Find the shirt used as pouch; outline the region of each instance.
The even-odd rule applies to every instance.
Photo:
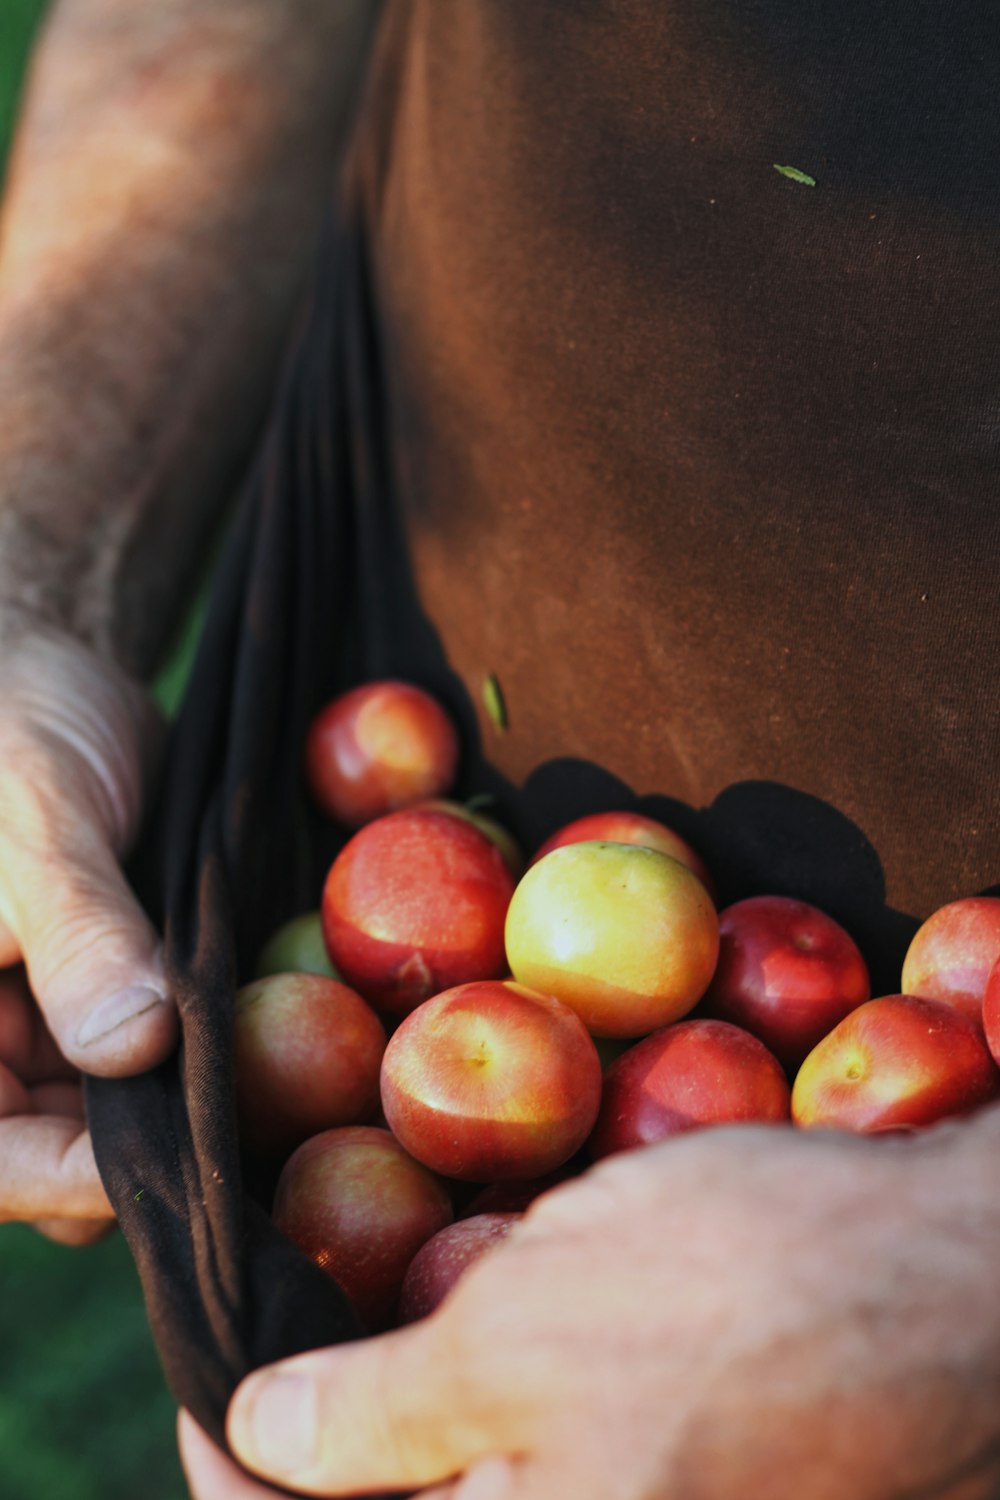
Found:
[[[312,299],[216,587],[204,639],[133,875],[158,926],[184,1033],[178,1056],[146,1076],[89,1083],[87,1108],[102,1176],[140,1269],[152,1325],[174,1393],[221,1442],[226,1401],[238,1379],[260,1363],[361,1331],[338,1288],[269,1225],[266,1187],[248,1191],[236,1138],[231,1047],[232,994],[277,922],[315,905],[335,840],[303,793],[301,749],[309,718],[331,693],[371,676],[407,675],[440,693],[464,729],[463,791],[490,791],[529,847],[574,815],[632,802],[663,815],[708,858],[722,901],[769,890],[813,900],[846,923],[871,961],[875,993],[899,989],[899,962],[918,920],[938,904],[1000,883],[998,513],[1000,30],[976,0],[387,0]]]

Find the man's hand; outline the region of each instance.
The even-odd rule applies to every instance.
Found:
[[[426,1486],[436,1500],[784,1500],[895,1500],[901,1496],[964,1500],[996,1494],[1000,1468],[1000,1319],[994,1291],[1000,1220],[991,1180],[1000,1120],[948,1128],[917,1138],[875,1140],[761,1129],[709,1131],[615,1158],[539,1200],[503,1246],[471,1270],[435,1315],[414,1327],[348,1346],[301,1356],[249,1377],[234,1397],[228,1421],[232,1450],[255,1472],[311,1494],[342,1496]],[[184,1420],[184,1456],[196,1500],[255,1500],[263,1493]]]
[[[376,10],[373,0],[236,0],[163,0],[145,7],[128,0],[56,0],[39,37],[4,185],[0,246],[0,971],[24,961],[39,1012],[12,973],[0,985],[0,1218],[63,1215],[62,1238],[84,1234],[75,1215],[107,1214],[82,1124],[78,1091],[46,1043],[26,1063],[17,1036],[41,1037],[43,1016],[65,1062],[99,1075],[148,1069],[168,1052],[175,1034],[154,933],[122,880],[118,861],[135,832],[159,728],[135,680],[150,675],[176,624],[177,609],[227,499],[235,492],[264,418],[293,314],[311,269]]]
[[[89,1239],[111,1219],[85,1128],[77,1069],[108,1077],[143,1071],[165,1058],[176,1038],[176,1018],[166,993],[158,937],[125,881],[118,862],[134,837],[160,737],[159,720],[141,690],[122,672],[70,638],[8,617],[0,623],[0,1219],[31,1219],[59,1239]]]

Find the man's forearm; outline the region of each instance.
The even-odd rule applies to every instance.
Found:
[[[66,628],[138,672],[147,671],[162,644],[178,594],[212,518],[233,484],[263,412],[295,297],[309,266],[373,12],[372,0],[164,0],[151,7],[128,0],[61,0],[38,48],[12,164],[0,242],[0,605]]]

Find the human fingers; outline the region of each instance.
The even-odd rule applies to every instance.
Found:
[[[32,992],[63,1055],[83,1070],[108,1077],[146,1070],[164,1058],[176,1038],[176,1019],[168,999],[158,936],[126,882],[118,860],[134,838],[160,738],[154,712],[137,684],[75,642],[38,635],[20,636],[2,669],[3,712],[0,721],[0,964],[24,959]]]
[[[49,794],[37,814],[44,829],[38,840],[25,837],[23,827],[0,829],[0,914],[24,959],[31,988],[61,1053],[79,1069],[106,1077],[145,1071],[165,1057],[176,1039],[176,1017],[169,1003],[158,936],[133,895],[103,831]]]
[[[66,1246],[79,1247],[91,1244],[107,1236],[115,1228],[115,1221],[109,1212],[97,1218],[73,1218],[49,1216],[32,1221],[32,1227],[46,1238]],[[28,1088],[29,1099],[36,1116],[53,1116],[76,1121],[83,1127],[87,1121],[82,1089],[79,1083],[58,1081],[36,1085]]]
[[[85,1108],[80,1083],[73,1081],[76,1073],[60,1054],[19,976],[0,975],[0,1151],[4,1151],[4,1125],[33,1116],[35,1123],[28,1140],[31,1155],[27,1164],[12,1155],[0,1161],[0,1219],[21,1218],[18,1206],[22,1191],[13,1180],[23,1171],[45,1173],[43,1135],[51,1140],[49,1126],[40,1134],[37,1124],[47,1116],[85,1131]],[[62,1212],[68,1189],[62,1164],[49,1186],[50,1212],[31,1221],[34,1228],[45,1237],[64,1245],[82,1246],[104,1237],[115,1225],[106,1201],[96,1217],[66,1217]],[[80,1152],[75,1170],[83,1170],[87,1184],[92,1180],[90,1166]],[[44,1179],[35,1178],[35,1196],[45,1197]],[[24,1146],[25,1134],[20,1122],[16,1128],[19,1147]],[[64,1123],[58,1126],[60,1143],[66,1132]],[[70,1201],[76,1198],[77,1189],[70,1187]]]
[[[32,1222],[31,1228],[50,1241],[71,1248],[81,1248],[98,1242],[108,1237],[114,1231],[116,1221],[112,1218],[78,1219],[42,1218]]]
[[[411,1488],[453,1480],[485,1457],[508,1456],[528,1460],[547,1449],[555,1412],[566,1415],[568,1392],[592,1344],[579,1325],[594,1321],[581,1306],[580,1266],[591,1267],[594,1226],[615,1222],[620,1196],[613,1187],[620,1173],[600,1170],[571,1188],[555,1189],[549,1205],[537,1204],[500,1247],[474,1267],[431,1317],[394,1333],[298,1357],[254,1374],[239,1388],[230,1407],[229,1440],[235,1454],[253,1471],[311,1494],[344,1495]]]
[[[193,1500],[274,1500],[274,1490],[251,1479],[221,1450],[211,1440],[187,1410],[181,1409],[178,1414],[177,1432],[180,1457]]]
[[[9,1070],[0,1065],[0,1172],[0,1221],[87,1220],[106,1222],[114,1217],[99,1176],[84,1121],[70,1114],[39,1114],[31,1092]]]
[[[522,1424],[501,1391],[492,1391],[475,1376],[475,1357],[453,1338],[452,1323],[437,1315],[400,1331],[292,1358],[251,1375],[238,1389],[229,1410],[228,1435],[233,1452],[251,1471],[309,1494],[339,1496],[421,1487],[458,1475],[477,1460],[520,1441]]]

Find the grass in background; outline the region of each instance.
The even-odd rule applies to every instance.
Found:
[[[187,1492],[177,1460],[173,1433],[174,1411],[150,1337],[136,1273],[124,1241],[118,1235],[83,1251],[52,1245],[25,1227],[4,1225],[0,1230],[0,1491],[3,1500],[180,1500]],[[34,31],[46,8],[42,0],[0,0],[0,175],[10,138],[24,68]],[[170,712],[179,699],[197,635],[199,613],[192,618],[157,686],[158,701]]]
[[[0,1228],[0,1347],[3,1351],[0,1379],[0,1493],[4,1500],[179,1500],[187,1494],[176,1455],[173,1404],[166,1391],[148,1329],[137,1277],[127,1247],[119,1235],[85,1250],[72,1250],[51,1244],[23,1226]]]
[[[17,105],[25,64],[35,30],[46,8],[42,0],[2,0],[0,7],[0,163],[5,158]]]

